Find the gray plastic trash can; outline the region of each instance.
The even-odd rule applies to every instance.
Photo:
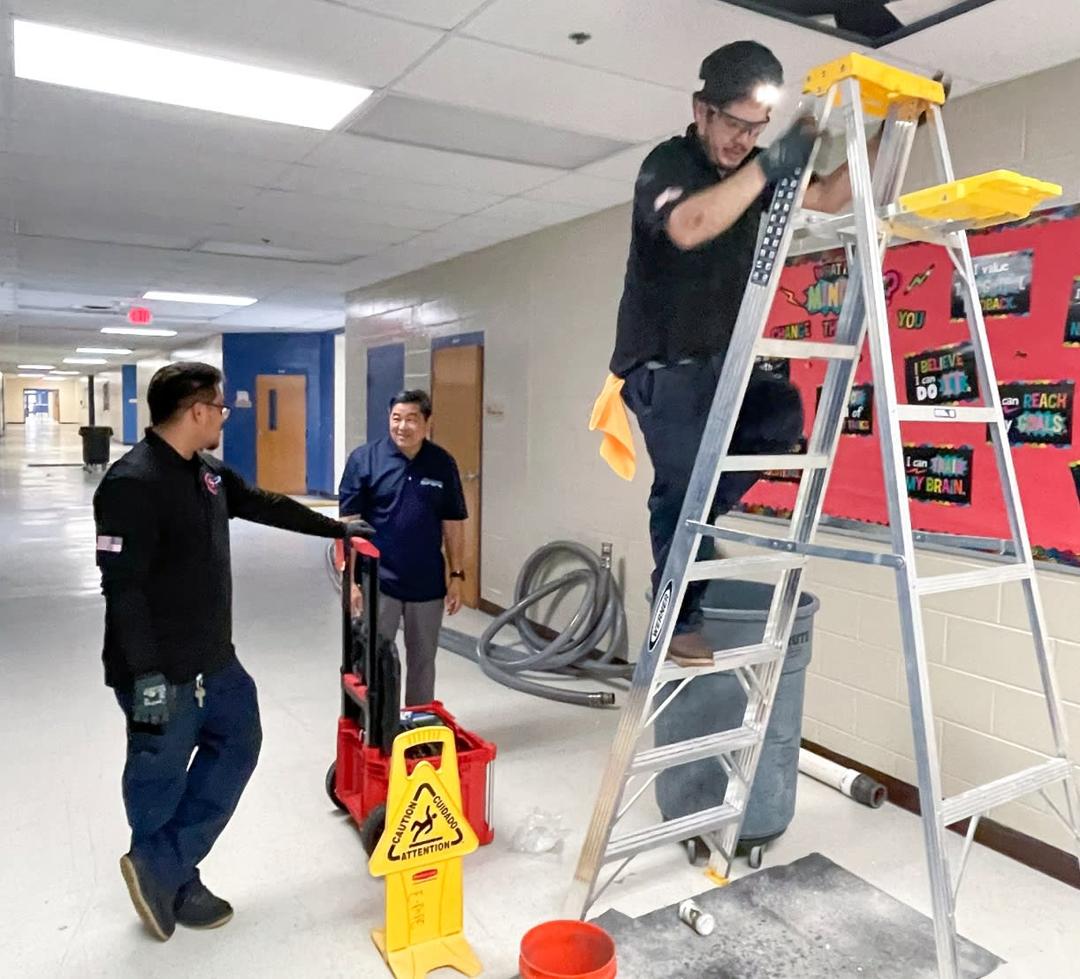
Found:
[[[752,866],[760,862],[761,847],[784,832],[794,815],[806,669],[811,659],[813,617],[820,604],[814,594],[803,592],[792,632],[781,678],[740,837],[740,849],[750,850]],[[748,699],[737,677],[731,672],[702,676],[691,681],[675,701],[655,722],[655,744],[662,745],[695,738],[741,726]],[[733,580],[711,582],[703,598],[704,634],[717,650],[755,644],[762,640],[774,587],[770,584]],[[656,782],[656,800],[665,821],[723,803],[728,779],[717,758],[707,758],[661,772]],[[677,684],[672,682],[660,693],[669,697]]]

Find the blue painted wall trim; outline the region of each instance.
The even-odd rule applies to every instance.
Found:
[[[247,391],[253,407],[237,407],[228,421],[224,443],[224,461],[252,483],[256,477],[256,376],[262,374],[305,374],[307,379],[307,492],[333,494],[334,400],[334,347],[333,332],[319,333],[269,333],[225,334],[223,338],[223,364],[226,402],[236,404],[237,391]]]
[[[437,337],[432,339],[431,344],[432,351],[447,347],[458,346],[484,346],[484,331],[476,331]]]
[[[121,441],[127,445],[132,445],[139,441],[138,422],[138,406],[137,369],[135,365],[123,365],[121,369],[122,382],[121,389],[122,411],[122,426]]]
[[[367,443],[387,435],[388,418],[390,400],[404,388],[405,343],[394,343],[367,348],[367,395],[366,399]]]

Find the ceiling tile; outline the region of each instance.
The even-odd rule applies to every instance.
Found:
[[[320,242],[321,250],[307,249],[249,241],[206,240],[198,243],[197,250],[203,253],[272,259],[293,262],[319,264],[342,265],[362,257],[364,252],[351,247],[344,247],[339,251],[330,251],[328,241]]]
[[[1075,60],[1080,52],[1080,20],[1074,0],[1042,0],[1038,4],[1027,0],[996,0],[930,29],[886,46],[880,53],[907,59],[930,68],[938,66],[955,74],[987,84],[993,84]]]
[[[663,3],[643,3],[638,0],[547,0],[543,3],[524,4],[515,0],[498,0],[465,27],[468,35],[574,63],[660,84],[688,93],[699,87],[698,70],[702,59],[715,48],[740,38],[760,38],[772,48],[783,64],[789,83],[801,82],[802,75],[813,65],[850,52],[851,44],[714,0],[675,0]],[[592,33],[592,39],[579,46],[567,38],[572,31]],[[689,114],[689,98],[683,95],[682,114]]]
[[[263,191],[252,205],[245,210],[246,215],[256,218],[265,218],[272,222],[279,219],[291,223],[303,222],[303,226],[322,227],[333,236],[338,230],[358,227],[362,230],[365,225],[379,225],[416,230],[430,230],[453,219],[453,214],[398,205],[352,199],[347,197],[333,198],[283,191]]]
[[[581,168],[577,171],[583,174],[611,180],[635,182],[641,165],[645,157],[660,140],[656,141],[638,145]]]
[[[444,35],[438,30],[397,21],[338,4],[305,0],[275,0],[269,9],[264,0],[118,0],[91,4],[83,0],[18,0],[19,14],[23,17],[215,57],[370,87],[386,86],[434,45]]]
[[[290,329],[327,315],[328,311],[325,305],[316,307],[295,306],[273,302],[265,303],[261,302],[252,306],[226,313],[213,319],[214,326],[224,329],[235,327],[257,327],[267,329]],[[340,305],[340,325],[344,325],[344,295],[337,300]]]
[[[77,160],[96,159],[139,162],[180,160],[216,156],[264,159],[268,161],[295,162],[315,148],[326,137],[324,132],[245,119],[23,81],[13,83],[11,149],[28,154],[37,154]]]
[[[346,5],[379,13],[409,22],[428,25],[448,30],[456,26],[474,10],[482,6],[485,0],[342,0]]]
[[[300,165],[291,168],[275,181],[276,187],[308,194],[332,197],[346,197],[360,201],[375,201],[387,204],[403,205],[455,214],[466,214],[488,207],[502,199],[502,195],[458,187],[422,183],[323,167]]]
[[[466,38],[455,37],[434,52],[396,86],[397,90],[430,99],[523,118],[546,125],[604,136],[624,142],[642,141],[672,130],[689,111],[689,96],[684,92]]]
[[[593,210],[592,206],[585,204],[535,200],[521,197],[507,199],[481,212],[480,216],[534,224],[539,227],[562,223],[584,216]]]
[[[373,175],[476,190],[509,196],[549,181],[561,172],[556,169],[482,158],[438,150],[405,145],[361,136],[332,134],[304,162],[309,164],[321,165]]]
[[[594,209],[610,207],[630,200],[633,195],[634,179],[613,181],[574,172],[541,187],[530,191],[525,196],[532,200],[558,202],[586,205]]]
[[[388,95],[361,117],[348,131],[402,143],[460,152],[476,156],[568,169],[573,169],[611,154],[624,147],[624,143],[598,136],[576,133],[498,114],[398,95]]]
[[[160,218],[136,222],[144,229],[156,226],[160,229],[158,233],[147,230],[134,230],[130,224],[126,225],[119,221],[83,220],[69,216],[59,217],[42,216],[20,221],[18,227],[20,236],[70,239],[176,250],[189,250],[199,239],[199,234],[191,234],[185,237],[178,236],[175,222]]]

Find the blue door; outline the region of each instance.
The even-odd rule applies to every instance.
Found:
[[[388,417],[390,400],[404,388],[404,370],[405,348],[403,342],[369,348],[367,352],[367,441],[371,442],[386,435],[388,431]]]

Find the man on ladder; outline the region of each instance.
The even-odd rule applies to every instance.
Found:
[[[956,180],[940,111],[948,86],[854,52],[807,73],[803,92],[817,98],[817,123],[824,130],[835,111],[844,127],[853,205],[835,217],[818,213],[836,200],[819,186],[840,187],[840,176],[810,184],[818,139],[799,163],[791,164],[784,143],[805,153],[791,132],[758,158],[758,185],[780,174],[728,342],[729,348],[667,555],[659,591],[568,897],[572,913],[585,914],[636,855],[667,844],[701,835],[711,850],[710,868],[724,876],[730,869],[774,703],[808,558],[825,558],[891,568],[895,580],[940,979],[960,979],[955,920],[955,898],[982,815],[1035,793],[1063,820],[1080,849],[1080,802],[1024,513],[966,232],[1027,218],[1040,203],[1061,193],[1060,186],[1002,169]],[[946,797],[943,788],[922,612],[923,597],[1020,582],[1054,744],[1053,754],[1027,768]],[[1011,537],[993,541],[992,552],[1013,558],[956,573],[920,574],[906,479],[904,424],[956,427],[988,433]],[[930,241],[943,247],[960,283],[983,405],[907,403],[898,394],[882,261],[892,239]],[[816,541],[827,486],[864,341],[872,372],[891,545],[886,551]],[[717,650],[690,667],[664,658],[674,639],[678,604],[696,583],[750,572],[779,574],[761,643]],[[739,430],[753,423],[754,404],[745,405],[759,357],[828,361],[807,450],[763,454],[739,448]],[[834,335],[827,342],[765,338],[761,334],[794,243],[802,253],[845,248],[850,277]],[[722,671],[736,674],[748,696],[747,709],[740,727],[678,742],[648,746],[645,737],[660,715],[695,678]],[[715,525],[716,492],[729,474],[755,473],[760,468],[798,469],[803,473],[790,520],[773,534]],[[718,758],[729,778],[723,803],[658,823],[624,819],[661,772],[710,756]],[[932,157],[942,183],[901,195],[917,125],[928,115]],[[696,559],[702,539],[729,540],[771,553],[717,561]],[[886,120],[872,172],[864,120],[866,114]],[[967,834],[953,874],[946,831],[967,822]],[[681,185],[653,198],[656,211],[686,192]],[[674,207],[662,227],[673,243],[680,223]],[[700,228],[710,212],[688,210]],[[696,195],[702,203],[721,196],[719,190]],[[730,226],[722,219],[714,210],[712,229]],[[601,882],[601,868],[617,867]],[[981,548],[965,545],[973,559]]]
[[[643,162],[635,187],[631,244],[610,372],[623,379],[622,398],[638,420],[655,473],[649,501],[654,595],[665,564],[754,257],[761,215],[768,210],[777,182],[806,164],[816,135],[812,118],[800,118],[764,152],[754,145],[780,95],[782,64],[760,43],[743,40],[716,49],[701,65],[702,89],[693,96],[694,121],[685,134],[657,146]],[[803,432],[803,412],[799,393],[789,381],[759,370],[752,377],[733,443],[733,451],[749,454],[789,452]],[[700,607],[706,581],[689,585],[669,650],[670,659],[687,666],[713,662],[713,652],[700,635]],[[851,200],[846,165],[807,188],[805,207],[834,213]],[[759,478],[760,473],[725,473],[718,486],[714,515],[727,512]],[[712,540],[703,541],[700,559],[712,557]]]

